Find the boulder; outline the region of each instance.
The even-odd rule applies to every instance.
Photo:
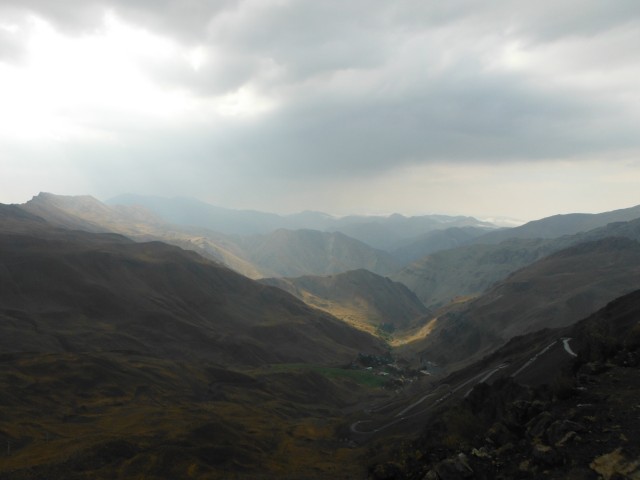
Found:
[[[556,420],[547,428],[547,438],[550,444],[558,446],[562,446],[579,432],[585,431],[585,427],[581,424],[570,420]]]
[[[554,449],[550,446],[538,443],[533,445],[531,456],[535,462],[542,466],[551,467],[556,466],[562,463],[562,458],[560,454]]]
[[[554,421],[554,417],[548,411],[544,411],[533,418],[526,424],[526,433],[527,437],[531,439],[536,438],[543,438],[544,435],[547,429]]]
[[[448,458],[440,462],[436,465],[435,470],[438,476],[437,478],[441,480],[462,480],[472,478],[474,477],[474,471],[470,466],[467,458],[465,454],[461,453],[454,457]]]

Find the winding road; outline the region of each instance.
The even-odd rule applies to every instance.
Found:
[[[510,362],[505,362],[486,370],[453,387],[448,384],[441,384],[435,390],[423,395],[417,400],[408,405],[391,417],[384,424],[384,419],[369,419],[356,421],[350,425],[350,430],[353,434],[364,435],[370,435],[384,430],[399,423],[427,412],[434,407],[469,385],[473,384],[465,393],[463,398],[466,398],[477,384],[485,382],[498,372],[510,366]],[[514,372],[510,374],[512,378],[516,377],[561,341],[564,351],[573,358],[578,356],[572,349],[569,343],[573,338],[563,337],[550,343],[528,360]],[[378,408],[365,411],[365,413],[371,413],[392,406],[394,402],[390,402]],[[435,401],[425,403],[429,398],[437,397]],[[369,429],[361,428],[366,425],[370,425]],[[444,394],[441,390],[447,390]],[[409,413],[417,409],[418,411]]]
[[[573,339],[572,338],[566,337],[564,338],[562,338],[564,348],[566,352],[570,355],[574,357],[576,357],[578,356],[571,348],[569,344],[569,341]]]

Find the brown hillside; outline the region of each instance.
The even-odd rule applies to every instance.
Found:
[[[389,332],[409,328],[421,317],[428,315],[428,311],[412,292],[404,285],[368,271],[360,269],[334,275],[320,276],[305,276],[293,278],[271,279],[262,279],[261,283],[272,285],[286,290],[312,306],[326,311],[359,328],[372,331],[379,327]]]
[[[47,193],[41,193],[19,207],[43,218],[55,226],[93,232],[115,232],[126,236],[137,241],[161,241],[175,245],[188,250],[192,250],[208,258],[226,265],[236,271],[251,278],[263,277],[265,273],[245,258],[245,254],[231,238],[213,231],[178,226],[166,223],[141,206],[107,206],[91,196],[64,196]]]
[[[4,352],[35,351],[64,352],[130,350],[175,358],[199,357],[230,363],[254,363],[292,361],[331,363],[345,362],[363,350],[380,349],[373,338],[326,314],[318,312],[281,290],[261,285],[197,255],[159,242],[135,243],[117,235],[51,229],[18,233],[7,232],[8,226],[0,235],[0,323],[3,333],[0,343]]]
[[[492,350],[514,336],[548,327],[559,327],[572,324],[617,297],[633,290],[640,285],[640,245],[637,241],[624,238],[607,238],[599,241],[584,243],[558,252],[518,271],[493,287],[480,297],[438,318],[430,336],[406,346],[408,352],[420,352],[423,358],[447,364],[470,361]]]
[[[242,240],[242,245],[251,261],[265,270],[275,272],[270,276],[293,277],[308,275],[329,275],[362,268],[384,276],[397,269],[397,265],[390,254],[373,248],[362,242],[337,232],[330,233],[313,230],[291,230],[279,229],[267,235],[247,237]]]

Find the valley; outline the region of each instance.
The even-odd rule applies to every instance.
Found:
[[[637,207],[593,216],[575,215],[546,218],[508,230],[466,217],[334,217],[312,212],[286,217],[258,212],[222,211],[202,203],[134,197],[103,203],[93,198],[41,194],[23,205],[0,205],[0,445],[7,448],[0,462],[0,479],[212,478],[371,478],[568,478],[636,478],[640,473],[636,416],[640,360],[640,226]],[[627,424],[622,424],[621,411],[633,412]]]

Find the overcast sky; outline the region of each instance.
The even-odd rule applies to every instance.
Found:
[[[0,0],[0,203],[22,203],[42,190],[61,194],[91,194],[103,200],[122,193],[196,197],[217,205],[288,213],[308,209],[337,213],[445,213],[532,219],[557,213],[605,211],[640,204],[640,2],[636,0],[496,0],[489,2],[465,0]]]

